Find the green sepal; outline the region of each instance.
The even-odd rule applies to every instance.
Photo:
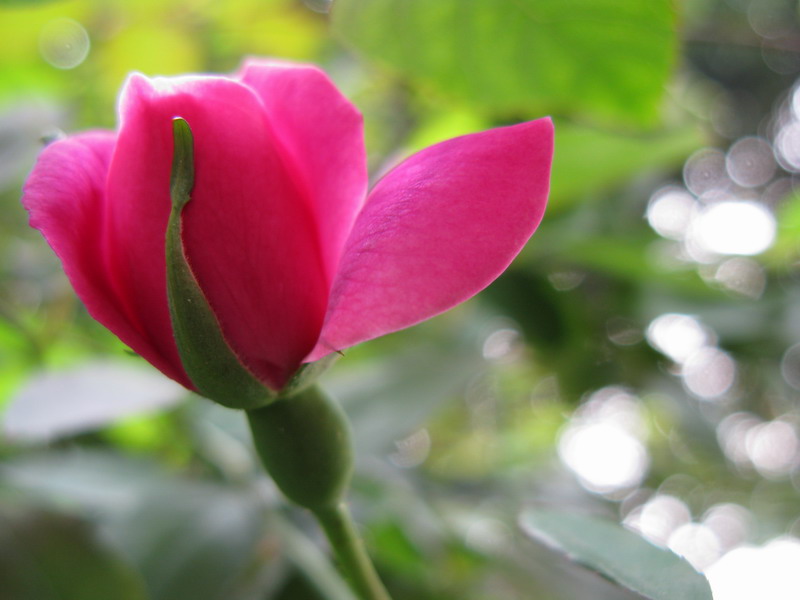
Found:
[[[288,382],[281,390],[279,394],[280,398],[287,398],[296,394],[315,384],[318,378],[339,358],[339,354],[335,353],[331,353],[317,361],[303,364],[293,375]]]
[[[316,386],[310,386],[288,398],[282,398],[266,407],[246,412],[257,452],[265,468],[284,495],[294,503],[314,511],[331,509],[342,501],[352,476],[354,457],[349,422],[340,406]]]
[[[174,150],[170,186],[172,206],[166,233],[166,260],[168,300],[173,332],[184,369],[200,394],[224,406],[241,409],[252,409],[264,406],[277,399],[277,394],[261,382],[244,366],[225,340],[216,317],[197,281],[185,256],[182,240],[182,210],[190,200],[194,179],[193,137],[187,122],[181,118],[174,118],[173,123]]]

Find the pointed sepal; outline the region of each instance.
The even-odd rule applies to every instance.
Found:
[[[175,339],[184,368],[200,394],[227,407],[249,410],[265,406],[277,399],[277,394],[254,376],[242,363],[225,339],[216,316],[195,277],[185,255],[182,239],[182,210],[190,200],[194,181],[193,136],[188,124],[183,118],[174,118],[173,123],[174,144],[171,183],[172,210],[169,218],[166,237],[167,288],[170,314]]]

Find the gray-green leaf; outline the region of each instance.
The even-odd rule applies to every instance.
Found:
[[[533,539],[565,555],[573,561],[650,600],[712,600],[711,590],[705,577],[694,570],[685,560],[669,551],[656,547],[637,535],[610,521],[596,517],[555,511],[537,510],[527,510],[520,516],[520,524],[524,532]]]

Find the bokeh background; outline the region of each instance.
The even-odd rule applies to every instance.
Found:
[[[372,174],[430,143],[461,134],[551,114],[558,128],[551,200],[543,225],[507,273],[476,299],[427,323],[350,350],[324,378],[324,386],[340,400],[353,421],[359,460],[351,501],[372,553],[396,600],[628,599],[637,597],[568,562],[531,540],[518,515],[527,507],[553,507],[606,516],[684,557],[710,579],[716,600],[795,600],[799,597],[800,525],[800,199],[796,191],[800,162],[800,14],[795,0],[78,0],[42,2],[1,0],[0,15],[0,598],[9,599],[297,600],[351,598],[324,557],[325,546],[306,514],[287,508],[257,467],[242,415],[190,396],[145,364],[85,314],[44,240],[28,227],[19,200],[23,181],[44,141],[63,132],[114,127],[116,94],[127,73],[231,72],[247,54],[317,62],[364,112]]]

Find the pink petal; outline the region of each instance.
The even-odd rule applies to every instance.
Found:
[[[107,211],[105,184],[116,136],[111,132],[90,132],[56,142],[45,148],[26,184],[22,201],[30,216],[30,224],[41,231],[62,262],[64,269],[74,288],[92,316],[116,334],[125,343],[168,376],[192,388],[175,353],[162,351],[134,315],[128,314],[126,305],[117,295],[107,269],[102,243],[104,223]]]
[[[188,259],[234,351],[261,379],[278,387],[314,345],[321,325],[328,291],[315,235],[310,202],[290,172],[266,120],[261,102],[249,88],[231,79],[205,76],[149,80],[137,74],[128,80],[121,102],[122,125],[109,177],[109,222],[107,244],[115,280],[141,322],[158,340],[159,348],[174,348],[166,300],[164,245],[166,223],[170,209],[169,184],[172,150],[172,117],[180,116],[187,120],[194,134],[196,178],[191,200],[184,212],[184,241]]]
[[[256,92],[264,105],[272,130],[289,157],[296,181],[302,186],[311,202],[312,211],[315,216],[328,283],[333,281],[344,244],[366,196],[367,172],[364,144],[363,121],[361,114],[336,88],[325,73],[315,66],[251,59],[245,63],[240,74],[242,81]]]
[[[320,341],[306,360],[311,361],[330,353],[420,322],[446,310],[480,292],[506,268],[535,230],[543,215],[547,199],[553,147],[553,125],[548,118],[509,127],[500,128],[449,140],[417,153],[387,174],[373,189],[347,243],[333,288]]]

